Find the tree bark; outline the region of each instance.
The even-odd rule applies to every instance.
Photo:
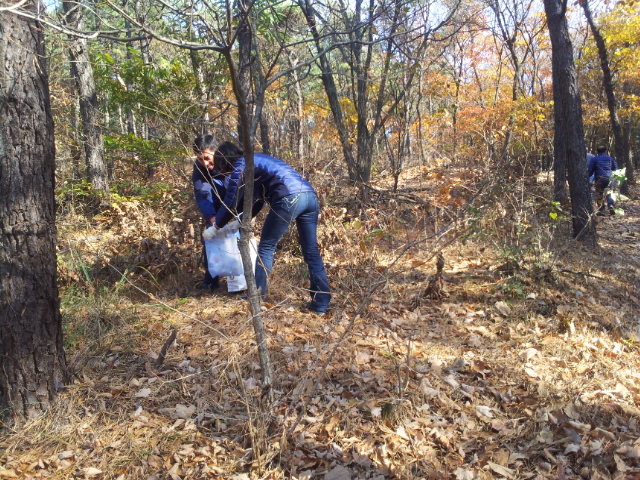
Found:
[[[56,280],[54,176],[55,160],[54,134],[45,57],[43,25],[5,11],[0,11],[0,149],[0,414],[7,425],[19,425],[48,409],[54,402],[58,393],[68,379],[62,336],[62,325]],[[44,6],[31,3],[25,7],[33,14]]]
[[[245,160],[243,214],[239,247],[243,263],[243,268],[247,283],[247,290],[261,368],[262,378],[261,380],[263,395],[272,400],[273,370],[268,345],[266,331],[261,313],[260,302],[260,293],[256,287],[254,266],[250,253],[250,240],[252,235],[250,223],[253,203],[254,177],[255,171],[253,142],[257,125],[254,121],[248,103],[251,96],[250,90],[251,82],[240,76],[239,68],[236,68],[231,52],[231,45],[222,52],[229,69],[231,83],[238,107],[238,133],[241,134],[240,141],[243,146]],[[241,15],[239,20],[238,33],[238,40],[240,44],[243,28],[247,28],[250,36],[249,17],[249,5],[240,2]],[[261,115],[261,100],[264,95],[258,95],[256,115]],[[239,62],[242,67],[243,53],[239,52]]]
[[[625,168],[628,164],[628,150],[626,151],[622,128],[619,119],[617,111],[617,105],[613,83],[613,78],[608,57],[608,53],[604,39],[594,21],[589,5],[588,0],[581,0],[581,4],[596,44],[599,56],[603,77],[603,86],[606,96],[610,119],[615,141],[615,150],[619,168]],[[628,195],[629,191],[627,182],[623,182],[621,189],[622,193]]]
[[[573,51],[566,18],[565,4],[560,0],[544,0],[547,22],[552,48],[552,72],[554,99],[554,122],[556,127],[554,141],[555,150],[554,154],[558,163],[564,163],[567,169],[572,210],[573,233],[576,238],[589,245],[596,245],[596,229],[587,175],[586,154],[581,102],[576,70],[573,58]]]
[[[102,191],[107,195],[109,194],[109,185],[107,169],[105,161],[103,140],[99,107],[92,66],[90,60],[88,43],[86,39],[70,36],[68,48],[72,74],[78,91],[84,144],[87,178],[92,184],[94,189]],[[81,6],[78,2],[64,1],[63,6],[66,24],[80,30],[84,30],[84,22],[80,10]]]

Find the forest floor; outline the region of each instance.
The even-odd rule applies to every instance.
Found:
[[[379,205],[359,210],[350,201],[329,203],[323,213],[319,236],[334,294],[331,311],[323,317],[303,312],[305,271],[293,231],[286,234],[277,253],[272,292],[262,309],[274,371],[274,401],[261,394],[260,370],[248,304],[222,287],[214,292],[198,291],[199,237],[197,211],[186,201],[173,218],[159,219],[138,202],[124,203],[87,223],[65,216],[59,223],[61,300],[72,381],[53,411],[0,438],[0,478],[219,479],[342,479],[435,478],[464,480],[500,478],[617,479],[640,478],[640,187],[632,186],[631,199],[621,204],[626,214],[598,218],[599,247],[587,248],[566,234],[566,219],[552,219],[536,188],[549,188],[549,183],[507,190],[489,206],[464,210],[470,189],[463,173],[435,171],[401,181],[399,195],[379,198]],[[422,295],[434,274],[437,252],[445,258],[442,298],[434,300]],[[172,330],[178,334],[162,363],[157,359]],[[407,241],[416,245],[405,252]]]

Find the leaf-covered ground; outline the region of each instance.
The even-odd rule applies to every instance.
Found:
[[[304,313],[304,270],[293,232],[287,233],[279,250],[270,301],[262,306],[275,373],[273,402],[261,391],[259,362],[247,303],[222,289],[211,293],[199,292],[197,215],[189,203],[177,218],[155,223],[140,204],[122,204],[113,214],[118,220],[102,217],[103,228],[60,225],[61,288],[69,361],[76,376],[53,412],[3,436],[0,478],[235,479],[341,479],[438,478],[465,480],[499,478],[637,478],[640,474],[640,396],[638,348],[640,344],[640,204],[638,187],[623,206],[626,215],[598,218],[600,248],[586,248],[563,233],[563,220],[550,221],[548,207],[536,200],[530,186],[504,193],[485,208],[464,206],[479,199],[462,174],[431,172],[417,185],[408,177],[396,196],[376,192],[365,210],[352,201],[333,202],[323,211],[320,239],[335,295],[331,312],[323,317]],[[436,253],[441,251],[445,260],[442,299],[434,300],[422,295],[436,270]],[[177,336],[159,367],[158,355],[174,328]]]

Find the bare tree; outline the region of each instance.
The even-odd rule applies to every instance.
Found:
[[[413,4],[400,0],[385,2],[358,0],[351,6],[340,0],[332,18],[340,18],[339,28],[326,21],[318,26],[327,15],[321,15],[311,0],[298,0],[298,5],[303,12],[317,49],[323,83],[343,149],[351,182],[366,186],[370,179],[374,148],[379,135],[393,110],[411,88],[424,54],[434,33],[438,32],[451,22],[459,4],[454,1],[440,18],[433,20],[429,2]],[[339,72],[346,84],[339,91],[336,80],[336,73],[327,53],[332,50],[338,50],[343,65],[347,66],[346,70]],[[352,129],[347,126],[346,117],[339,100],[340,95],[349,98],[355,110],[355,124]],[[389,83],[393,80],[404,81],[397,97],[389,99]],[[351,137],[355,137],[356,150],[354,155]],[[400,65],[407,75],[400,73]],[[376,59],[382,59],[378,64]]]
[[[494,33],[506,50],[513,70],[511,99],[513,103],[504,142],[501,150],[500,159],[505,160],[509,150],[515,122],[517,103],[520,94],[523,73],[527,59],[533,54],[534,40],[537,35],[542,32],[542,27],[534,28],[533,33],[526,22],[530,20],[533,2],[518,0],[489,0],[488,4],[495,20]]]

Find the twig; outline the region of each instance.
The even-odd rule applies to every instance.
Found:
[[[588,273],[566,269],[557,269],[558,272],[563,273],[570,273],[576,275],[588,276],[602,280],[607,280],[602,277]]]
[[[168,348],[172,345],[176,338],[177,334],[177,329],[173,328],[169,337],[161,349],[157,359],[156,358],[155,367],[156,369],[160,369],[164,362]]]

